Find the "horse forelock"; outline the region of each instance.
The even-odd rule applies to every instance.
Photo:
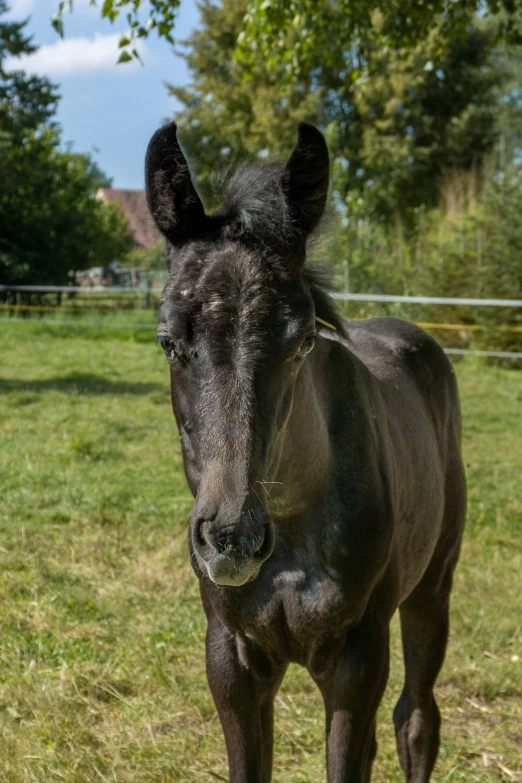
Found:
[[[216,361],[246,367],[269,355],[278,336],[294,318],[299,317],[299,309],[311,301],[308,287],[301,282],[296,273],[292,275],[276,261],[272,262],[234,243],[224,243],[205,251],[196,247],[183,254],[166,287],[162,301],[162,310],[184,325],[190,324],[190,330],[206,342]]]

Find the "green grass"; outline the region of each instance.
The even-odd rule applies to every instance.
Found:
[[[184,480],[178,441],[169,402],[167,369],[150,333],[96,329],[89,333],[37,322],[3,325],[0,355],[0,730],[0,781],[7,783],[93,782],[144,783],[227,780],[224,744],[204,675],[204,621],[196,582],[187,558],[186,521],[191,502]],[[437,691],[443,718],[443,742],[433,781],[520,781],[522,734],[521,533],[520,466],[522,375],[469,361],[457,364],[464,415],[464,443],[470,493],[467,535],[453,593],[451,642]],[[307,673],[292,666],[277,701],[275,783],[324,781],[323,709]],[[402,780],[395,752],[390,713],[401,689],[402,667],[397,624],[394,620],[390,682],[379,715],[379,750],[373,780],[384,783]]]

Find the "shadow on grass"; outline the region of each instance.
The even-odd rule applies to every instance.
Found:
[[[16,392],[42,392],[55,390],[69,395],[128,394],[145,395],[154,392],[165,391],[165,385],[156,383],[113,381],[98,375],[83,373],[71,373],[64,376],[46,379],[23,380],[13,379],[0,379],[0,394]]]

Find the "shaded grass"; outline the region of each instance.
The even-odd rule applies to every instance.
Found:
[[[180,452],[168,396],[168,374],[162,357],[148,334],[148,345],[136,341],[131,333],[117,337],[109,330],[88,338],[15,323],[4,328],[0,362],[0,626],[0,780],[6,783],[112,781],[120,783],[227,780],[224,744],[204,675],[204,618],[186,549],[186,521],[191,501],[183,476]],[[437,690],[443,718],[443,745],[433,781],[496,781],[521,779],[522,709],[522,644],[520,598],[522,504],[520,498],[521,374],[466,361],[457,364],[464,414],[464,445],[470,492],[468,529],[454,591],[451,644]],[[292,666],[277,700],[275,782],[324,780],[323,710],[319,696],[305,672]],[[390,716],[401,689],[402,668],[398,624],[393,620],[391,680],[379,713],[379,751],[373,780],[383,783],[402,780],[396,757]]]

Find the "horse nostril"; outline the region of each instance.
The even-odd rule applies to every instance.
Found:
[[[275,538],[273,526],[270,522],[265,524],[258,539],[256,542],[256,547],[252,556],[257,560],[263,561],[270,557],[274,547]]]
[[[256,537],[254,550],[253,551],[253,555],[255,555],[260,552],[262,548],[265,541],[266,534],[266,530],[267,529],[263,528],[259,537]]]
[[[207,520],[206,520],[197,525],[197,530],[198,542],[201,547],[208,547],[212,549],[219,550],[218,542],[214,533],[209,530]]]
[[[201,499],[202,500],[196,500],[196,503],[192,511],[192,515],[195,520],[201,524],[208,522],[213,522],[217,517],[219,508],[217,504],[212,502]]]
[[[192,516],[193,532],[195,543],[201,547],[208,546],[212,548],[216,548],[216,546],[210,529],[218,514],[218,508],[217,504],[209,503],[197,503],[192,512]]]

